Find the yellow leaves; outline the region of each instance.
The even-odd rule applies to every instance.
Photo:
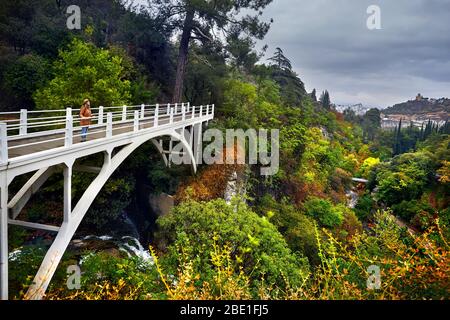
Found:
[[[266,215],[269,220],[273,217],[274,217],[275,213],[273,211],[269,210],[266,214]]]
[[[314,172],[310,171],[309,171],[304,174],[304,178],[306,182],[314,182],[316,175]]]
[[[364,177],[368,177],[369,174],[372,168],[380,163],[380,159],[378,158],[369,157],[367,158],[366,158],[361,166],[361,173]]]
[[[253,237],[251,234],[248,234],[248,238],[251,245],[256,247],[259,246],[260,242],[257,238]]]
[[[439,180],[442,184],[449,183],[450,181],[450,161],[448,161],[444,160],[443,162],[442,160],[442,166],[438,171],[437,169],[437,174],[440,175]]]
[[[232,249],[228,245],[220,246],[217,243],[218,237],[214,235],[213,249],[211,253],[211,262],[214,267],[212,281],[208,281],[198,282],[202,279],[200,274],[194,272],[194,266],[193,261],[186,261],[182,262],[178,270],[177,281],[173,281],[170,285],[165,281],[165,277],[156,259],[155,261],[160,275],[166,285],[166,289],[170,299],[177,300],[203,300],[224,299],[228,300],[233,299],[250,299],[249,286],[249,279],[240,267],[238,274],[234,268],[231,256]],[[242,258],[238,259],[242,262]]]

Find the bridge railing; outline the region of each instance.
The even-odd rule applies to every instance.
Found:
[[[58,110],[37,110],[29,111],[25,109],[14,112],[0,112],[0,164],[7,163],[11,153],[17,154],[17,150],[29,147],[34,150],[39,146],[50,144],[50,148],[64,146],[68,147],[81,141],[82,133],[81,119],[78,109],[67,108]],[[115,107],[103,107],[91,108],[92,112],[91,122],[87,136],[89,140],[111,137],[118,134],[144,130],[162,125],[175,123],[209,115],[214,115],[214,105],[198,106],[192,106],[188,103],[177,103],[169,104],[139,105]]]

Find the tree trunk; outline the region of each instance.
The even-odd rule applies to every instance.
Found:
[[[193,26],[194,16],[195,12],[192,10],[187,10],[186,17],[184,23],[182,35],[179,50],[177,65],[177,70],[176,75],[175,86],[172,101],[172,103],[177,103],[181,102],[182,97],[183,87],[188,55],[190,38],[191,38],[191,33]]]

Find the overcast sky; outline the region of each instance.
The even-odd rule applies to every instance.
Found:
[[[308,91],[316,88],[318,92],[328,89],[334,103],[340,104],[357,103],[373,106],[385,107],[413,98],[418,92],[427,97],[450,97],[450,0],[275,0],[265,9],[264,16],[266,20],[273,18],[274,22],[266,38],[258,46],[269,45],[267,56],[271,55],[276,47],[280,47],[291,61],[294,68],[304,82]],[[371,5],[378,5],[381,10],[381,30],[368,30],[367,25],[367,8]]]

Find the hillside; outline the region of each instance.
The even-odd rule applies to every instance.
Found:
[[[401,103],[395,105],[382,111],[386,115],[403,115],[413,117],[417,120],[425,120],[429,118],[439,121],[446,121],[450,112],[450,99],[446,98],[437,99],[425,98],[419,95],[416,99]]]

